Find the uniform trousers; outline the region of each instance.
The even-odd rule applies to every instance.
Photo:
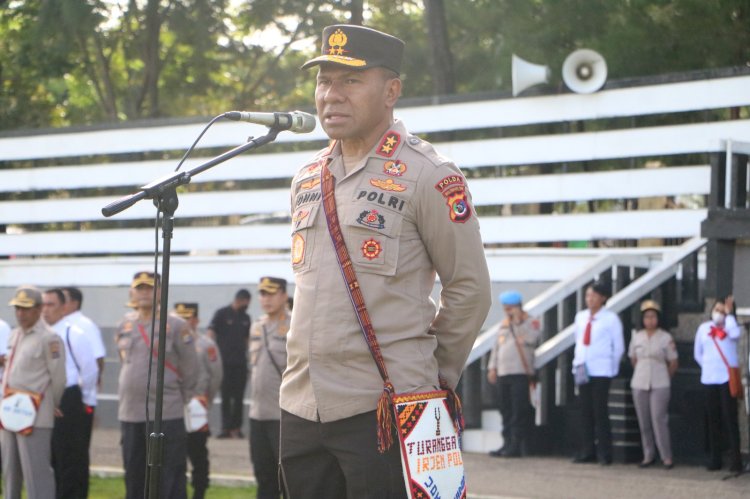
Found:
[[[283,486],[288,499],[350,498],[367,499],[405,499],[407,495],[402,468],[397,434],[393,431],[394,444],[382,455],[377,448],[377,424],[375,411],[370,412],[327,423],[305,420],[282,410],[281,417],[281,436],[280,455]]]
[[[243,402],[248,374],[247,363],[237,364],[223,364],[223,377],[221,387],[221,397],[222,431],[241,429],[244,411]]]
[[[669,429],[669,417],[668,408],[670,397],[670,387],[654,388],[648,390],[632,389],[632,395],[638,419],[643,449],[643,462],[651,462],[655,457],[657,447],[662,461],[672,461],[671,439]]]
[[[612,462],[612,443],[611,428],[608,411],[608,401],[611,378],[591,376],[588,383],[578,385],[581,405],[581,437],[580,458],[593,458],[595,455],[600,462]]]
[[[525,374],[513,374],[498,377],[497,386],[499,401],[499,408],[502,418],[502,425],[503,447],[504,451],[513,454],[519,454],[526,451],[525,447],[529,429],[533,421],[533,409],[529,396],[529,377]]]
[[[90,447],[93,429],[96,406],[90,406],[86,405],[84,408],[84,412],[83,417],[85,429],[84,435],[85,437],[85,443],[86,451],[84,455],[85,459],[85,464],[83,468],[85,469],[85,493],[84,497],[88,497],[90,468]]]
[[[208,431],[197,431],[195,432],[187,433],[187,454],[192,466],[191,477],[191,482],[193,489],[193,499],[199,499],[204,497],[205,492],[209,485],[209,467],[210,465],[207,444],[209,433]]]
[[[250,455],[257,484],[257,499],[278,499],[281,494],[279,479],[279,454],[280,420],[257,420],[250,417],[249,426]]]
[[[4,499],[21,499],[21,488],[25,485],[27,499],[49,499],[55,497],[55,483],[54,472],[51,465],[51,446],[52,428],[34,428],[31,434],[25,436],[5,430],[0,431],[0,446],[2,450],[2,459],[4,483]]]
[[[173,499],[187,499],[186,470],[186,433],[183,419],[163,420],[162,432],[165,436],[163,444],[163,456],[161,472],[161,489],[160,498]],[[121,440],[123,463],[125,470],[126,499],[143,499],[146,482],[147,460],[147,430],[145,422],[121,422]],[[153,424],[150,424],[149,431],[153,430]]]
[[[739,472],[742,468],[740,449],[740,441],[737,410],[737,400],[730,395],[728,383],[717,385],[706,385],[706,406],[708,430],[708,436],[709,458],[708,467],[714,469],[720,469],[722,465],[722,437],[726,438],[729,447],[730,457],[730,470]]]
[[[82,393],[78,384],[66,388],[63,394],[59,408],[63,415],[55,418],[52,436],[52,462],[56,483],[56,498],[61,499],[86,499],[88,490],[88,449],[86,433],[85,407],[82,400]]]

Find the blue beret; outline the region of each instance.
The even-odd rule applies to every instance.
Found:
[[[518,291],[510,290],[504,292],[499,295],[499,299],[502,305],[521,305],[522,301],[522,295]]]

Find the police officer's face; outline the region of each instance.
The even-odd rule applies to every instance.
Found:
[[[260,305],[264,312],[270,315],[280,312],[286,305],[288,297],[287,293],[281,292],[277,292],[272,294],[261,290],[260,295]]]
[[[373,68],[362,70],[357,70],[330,64],[322,64],[317,77],[315,97],[318,116],[322,126],[330,138],[344,140],[361,140],[367,143],[373,142],[390,126],[391,112],[400,94],[401,88],[401,80],[382,68]]]
[[[153,305],[154,287],[147,284],[140,284],[131,290],[130,297],[134,304],[139,308],[152,309]],[[157,289],[157,301],[160,299]]]
[[[66,310],[64,304],[56,293],[43,293],[43,302],[42,315],[44,319],[48,324],[53,325],[55,324],[66,315]]]
[[[31,328],[40,319],[42,312],[42,305],[29,308],[15,306],[15,314],[17,323],[22,329],[27,330]]]

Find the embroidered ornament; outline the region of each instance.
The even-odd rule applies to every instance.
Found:
[[[310,213],[310,211],[306,210],[298,210],[294,215],[292,219],[293,225],[297,228],[299,227],[301,223]]]
[[[367,239],[369,240],[364,241],[361,247],[363,256],[369,260],[373,260],[377,258],[380,254],[382,250],[380,243],[376,240],[372,239]]]
[[[380,179],[370,179],[370,184],[376,187],[386,191],[398,192],[402,192],[406,190],[406,186],[397,183],[392,179],[389,178],[384,180]]]
[[[305,246],[305,241],[303,237],[299,234],[294,234],[292,241],[291,248],[292,264],[295,265],[300,264],[304,260]]]
[[[319,185],[320,183],[320,177],[314,177],[309,180],[300,184],[299,190],[302,191],[310,190]]]
[[[463,223],[471,217],[471,209],[463,189],[457,189],[447,197],[447,203],[450,209],[449,213],[451,221],[455,223]]]
[[[399,134],[395,132],[391,131],[386,134],[377,148],[376,153],[382,156],[391,157],[397,148],[400,143],[401,139]]]
[[[385,226],[385,218],[376,210],[362,211],[356,221],[360,224],[372,228],[379,229],[383,229]]]
[[[448,189],[452,186],[463,186],[464,182],[463,178],[459,175],[450,175],[440,180],[434,187],[445,196],[447,197],[451,189]]]
[[[406,172],[407,168],[406,164],[399,160],[394,160],[390,161],[386,161],[383,166],[385,174],[392,176],[402,176]]]

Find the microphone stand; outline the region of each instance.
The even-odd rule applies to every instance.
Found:
[[[153,199],[158,211],[163,214],[162,230],[163,244],[161,283],[161,303],[159,320],[156,391],[153,430],[149,436],[147,451],[147,468],[145,497],[152,499],[160,499],[161,475],[163,463],[163,449],[165,436],[162,432],[162,421],[167,311],[171,253],[171,242],[174,225],[174,215],[179,203],[176,190],[178,186],[188,184],[192,177],[207,170],[244,152],[274,141],[281,130],[272,126],[267,134],[256,139],[251,137],[247,142],[189,170],[174,173],[156,180],[151,183],[141,187],[139,191],[119,199],[102,208],[102,215],[109,217],[126,209],[143,199]]]

